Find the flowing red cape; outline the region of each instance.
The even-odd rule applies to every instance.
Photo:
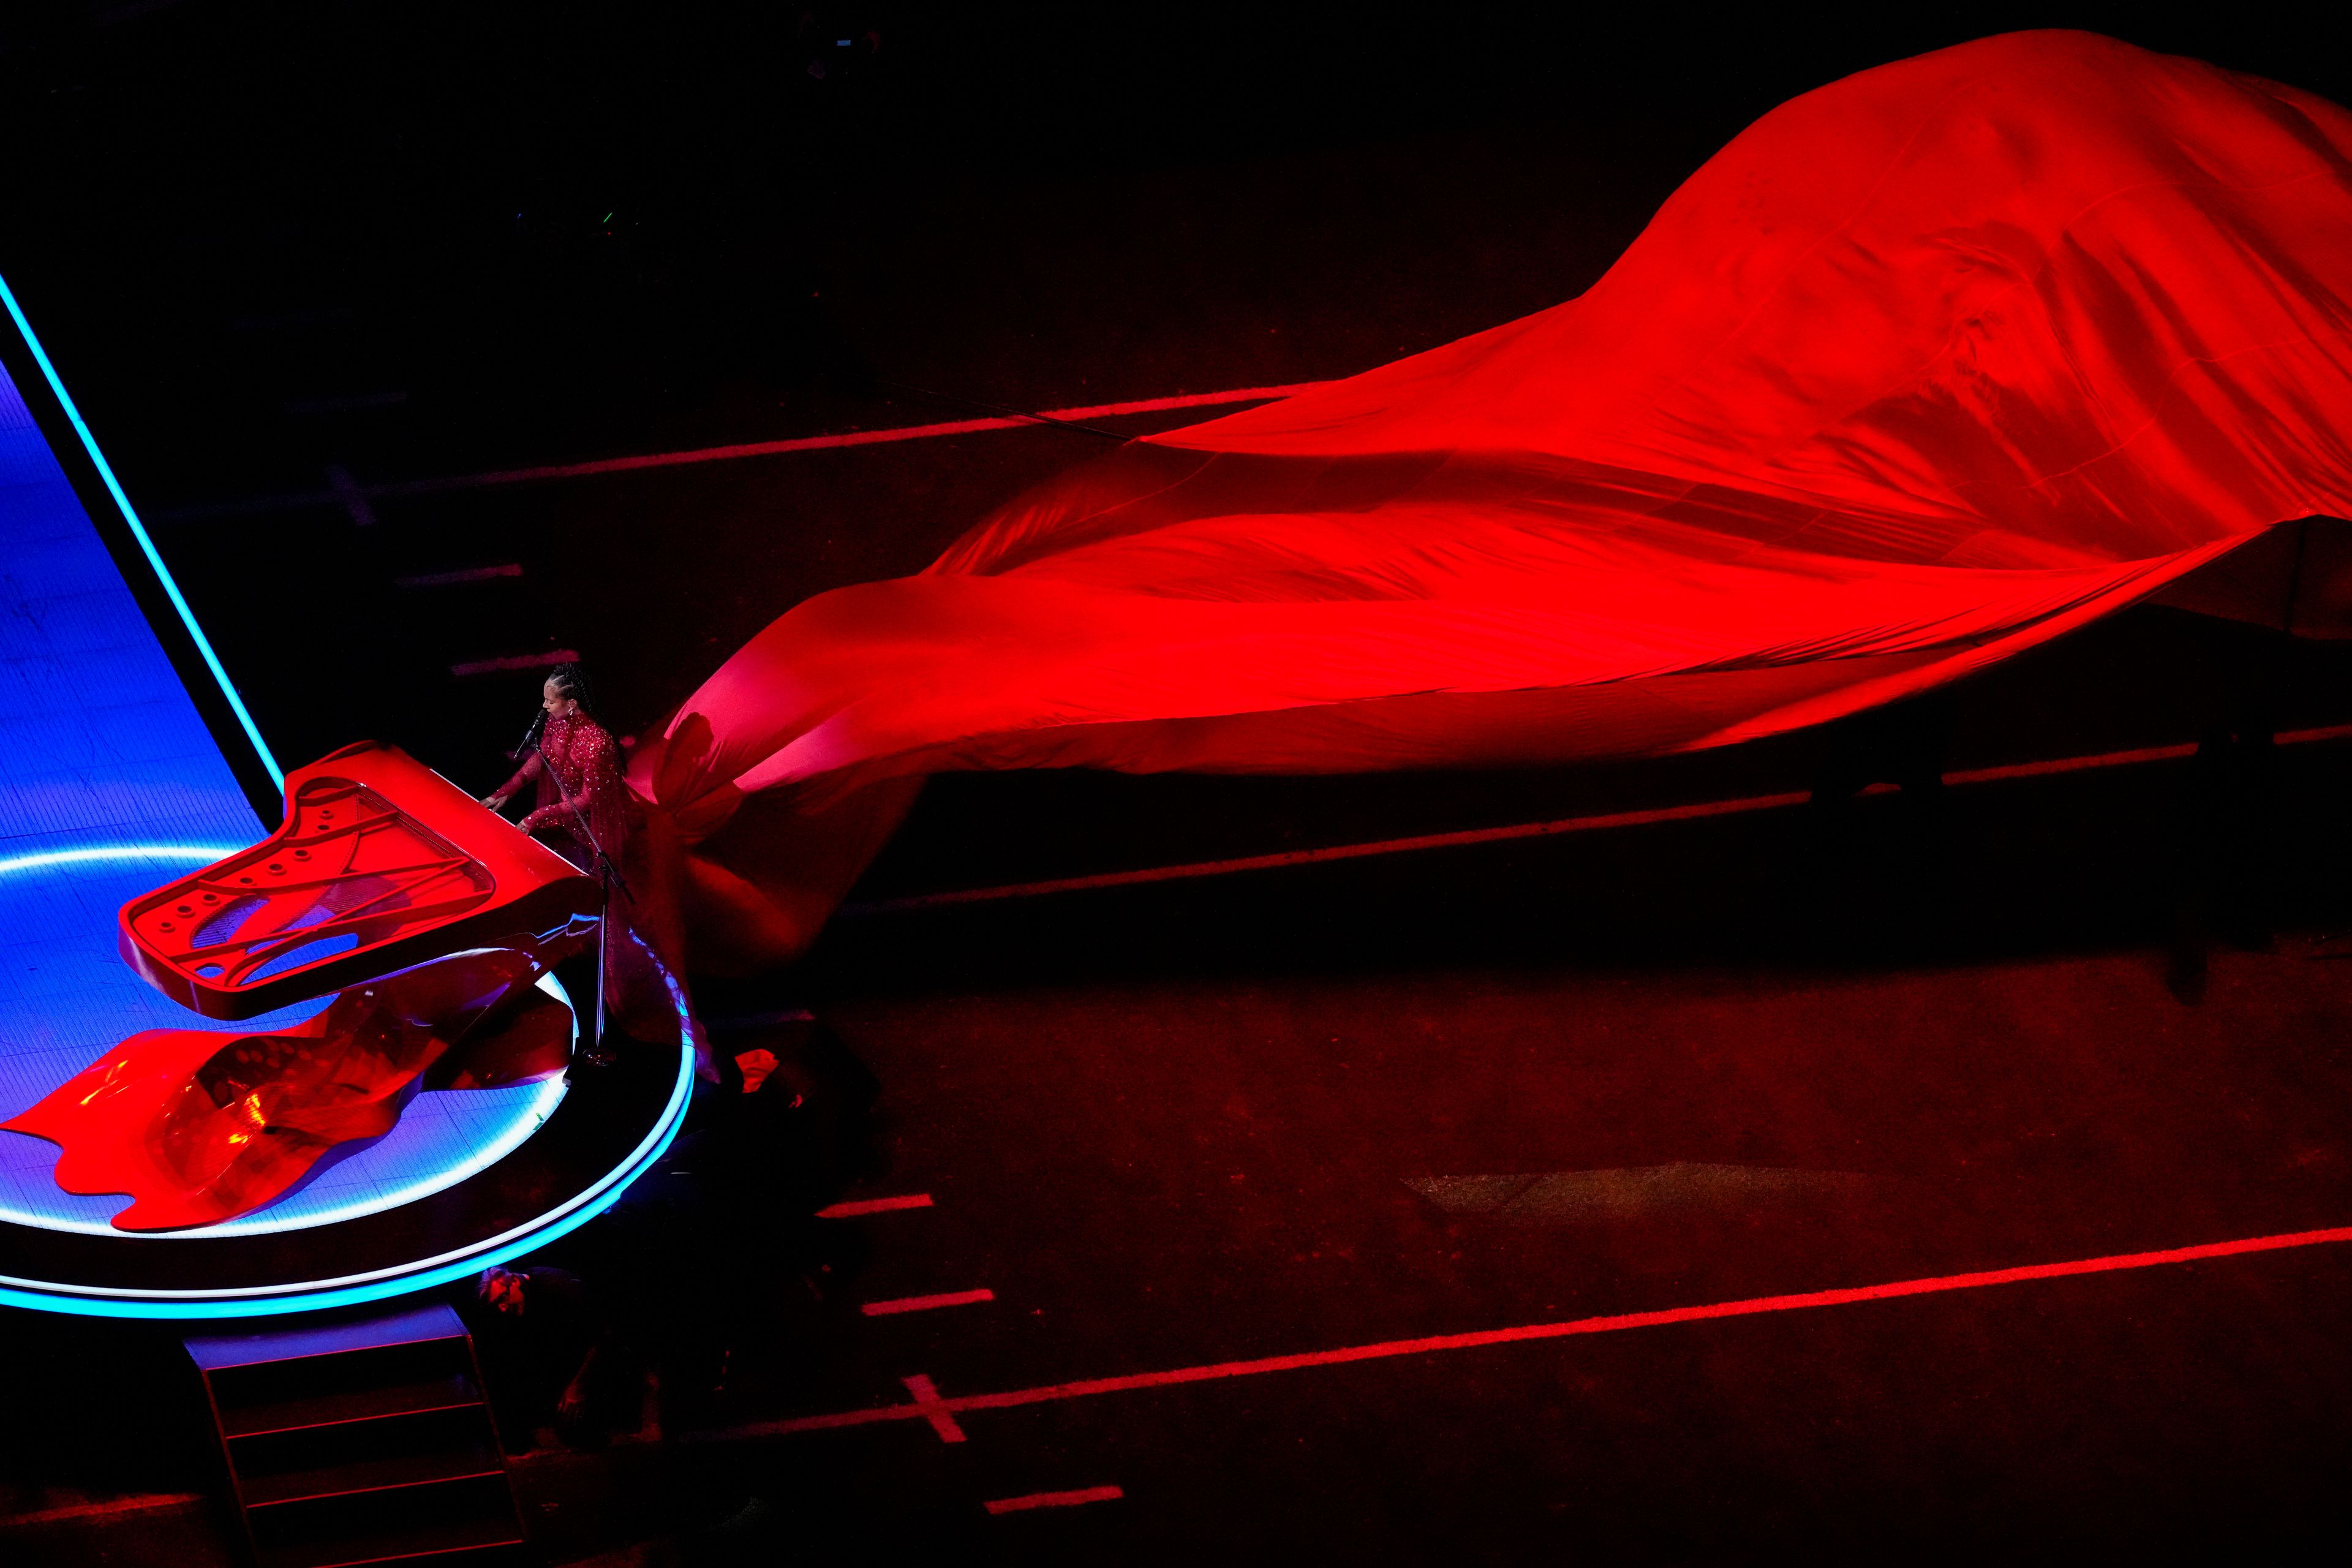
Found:
[[[1056,766],[1293,773],[1553,762],[1718,745],[1828,720],[1946,681],[2155,593],[2314,633],[2344,630],[2352,563],[2330,542],[2294,568],[2253,542],[2284,521],[2352,510],[2352,114],[2298,90],[2077,32],[2002,36],[1865,71],[1768,113],[1692,175],[1598,284],[1563,305],[1290,399],[1129,446],[1006,506],[917,576],[824,593],[785,614],[724,664],[634,762],[631,784],[678,834],[697,964],[760,963],[800,952],[930,771]]]

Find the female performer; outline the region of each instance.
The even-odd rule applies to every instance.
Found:
[[[641,863],[625,869],[638,812],[620,773],[618,744],[598,716],[585,674],[575,662],[554,668],[541,688],[544,718],[537,724],[519,772],[482,805],[498,811],[528,782],[537,783],[537,805],[520,821],[523,830],[541,836],[570,862],[605,881],[608,932],[604,981],[606,999],[628,1034],[649,1041],[675,1038],[686,1001],[675,962],[664,962],[633,885],[650,874]],[[590,1060],[604,1059],[600,1049]]]
[[[542,685],[543,719],[517,773],[481,804],[499,811],[527,781],[537,781],[537,805],[519,824],[528,833],[549,835],[551,847],[591,875],[598,872],[596,856],[600,849],[613,868],[620,867],[630,825],[629,797],[620,773],[617,744],[597,716],[584,673],[576,662],[559,665]]]

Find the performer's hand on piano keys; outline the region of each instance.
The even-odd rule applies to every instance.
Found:
[[[494,795],[481,797],[479,804],[495,812],[502,812],[508,802],[509,797],[504,795]]]

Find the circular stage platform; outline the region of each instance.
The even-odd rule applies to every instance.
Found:
[[[570,1087],[561,1078],[491,1089],[432,1089],[415,1095],[390,1133],[336,1152],[278,1201],[227,1222],[184,1231],[129,1234],[108,1224],[128,1196],[75,1196],[58,1188],[50,1175],[59,1151],[46,1141],[0,1131],[0,1305],[105,1316],[235,1318],[311,1310],[425,1289],[543,1246],[606,1208],[668,1145],[691,1096],[694,1053],[645,1048]],[[142,984],[114,952],[115,913],[122,902],[236,847],[145,845],[0,858],[0,1121],[35,1103],[129,1035],[147,1028],[210,1026]],[[292,1023],[320,1009],[323,1001],[220,1029],[226,1034]]]

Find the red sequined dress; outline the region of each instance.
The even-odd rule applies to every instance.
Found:
[[[630,825],[629,798],[619,770],[618,749],[610,732],[586,715],[576,713],[548,720],[536,750],[498,794],[501,798],[512,796],[527,782],[537,783],[536,806],[520,823],[526,832],[550,835],[550,845],[583,869],[595,869],[592,847],[583,841],[582,822],[615,866],[621,863]]]
[[[677,1019],[688,1004],[675,977],[682,972],[673,920],[666,927],[663,913],[675,909],[675,900],[639,853],[640,810],[622,777],[618,745],[609,731],[583,713],[549,720],[535,752],[499,794],[504,799],[530,782],[537,784],[536,805],[519,824],[583,869],[596,873],[595,855],[582,833],[583,822],[622,877],[608,888],[606,911],[615,940],[607,951],[606,996],[626,1029],[640,1039],[677,1039]]]

